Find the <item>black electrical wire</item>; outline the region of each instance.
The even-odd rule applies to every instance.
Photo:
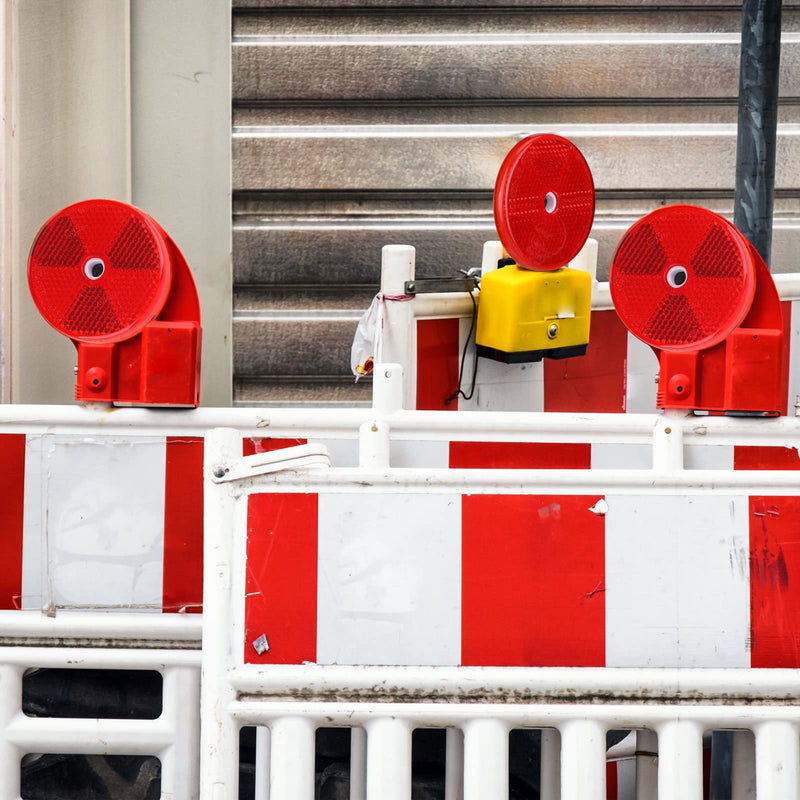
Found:
[[[463,373],[466,355],[468,347],[476,325],[477,313],[477,304],[473,293],[469,291],[469,296],[472,302],[473,310],[470,328],[467,336],[462,354],[457,390],[445,398],[444,405],[448,405],[459,396],[468,401],[472,399],[475,390],[478,358],[477,353],[475,354],[471,384],[469,395],[462,390]]]

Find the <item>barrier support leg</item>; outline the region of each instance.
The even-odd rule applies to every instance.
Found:
[[[666,723],[658,729],[659,759],[658,788],[658,796],[667,798],[674,797],[683,800],[703,800],[702,731],[700,724],[683,720]]]
[[[384,718],[377,718],[367,722],[367,800],[411,800],[411,730],[408,723],[400,719]]]
[[[486,718],[469,721],[464,728],[464,796],[465,800],[483,800],[488,797],[497,800],[507,800],[509,787],[508,782],[508,729],[506,725],[497,720]]]
[[[755,730],[756,796],[760,798],[781,798],[781,800],[798,800],[800,796],[800,750],[797,727],[791,723],[780,721],[762,722]]]
[[[16,798],[20,796],[20,761],[21,755],[16,747],[8,741],[5,734],[11,720],[21,712],[22,698],[22,670],[16,666],[0,665],[0,797]]]
[[[271,725],[271,775],[270,800],[314,800],[315,778],[315,725],[310,719],[299,717],[291,717],[275,720]]]
[[[561,737],[561,800],[606,800],[606,732],[602,725],[592,720],[576,720],[567,723],[560,729]]]

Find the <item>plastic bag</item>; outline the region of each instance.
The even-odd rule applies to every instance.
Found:
[[[381,297],[377,294],[373,299],[369,307],[364,313],[358,323],[351,348],[351,369],[357,380],[362,376],[370,373],[374,367],[379,331],[381,323]]]

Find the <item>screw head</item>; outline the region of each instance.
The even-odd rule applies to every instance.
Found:
[[[216,465],[212,470],[213,476],[217,478],[223,478],[227,471],[227,468],[222,465]]]
[[[547,334],[550,339],[555,338],[558,332],[558,326],[555,322],[549,326]]]

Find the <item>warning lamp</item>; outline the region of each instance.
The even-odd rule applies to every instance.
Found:
[[[544,357],[557,359],[585,354],[589,333],[592,277],[586,272],[565,266],[581,251],[593,223],[595,197],[593,180],[588,164],[576,146],[566,139],[553,133],[526,137],[514,146],[501,165],[494,191],[494,216],[499,238],[510,258],[482,277],[476,335],[477,355],[507,363],[540,361]]]
[[[73,204],[54,215],[39,229],[28,258],[28,283],[35,304],[47,323],[74,342],[78,354],[76,400],[109,402],[120,405],[197,406],[199,401],[199,378],[201,334],[199,300],[192,275],[181,252],[164,230],[148,214],[130,205],[112,200],[94,199]]]
[[[618,245],[610,266],[610,293],[617,312],[629,331],[653,348],[659,360],[657,403],[658,408],[773,416],[781,414],[782,394],[780,377],[784,340],[780,300],[771,275],[759,253],[735,227],[723,217],[706,209],[687,205],[673,205],[653,211],[631,226]]]

